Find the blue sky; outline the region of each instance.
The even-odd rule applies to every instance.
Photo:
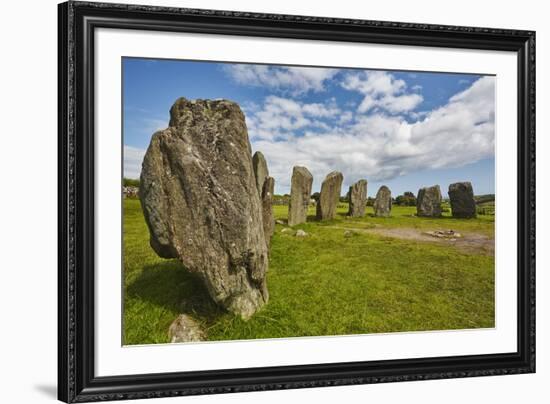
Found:
[[[409,190],[416,193],[420,187],[439,184],[445,196],[449,183],[460,181],[471,181],[476,194],[494,193],[494,76],[333,68],[322,68],[123,58],[124,158],[124,176],[138,179],[144,153],[154,132],[167,127],[169,108],[178,97],[209,99],[223,98],[238,102],[245,114],[253,152],[260,149],[266,157],[271,175],[275,178],[275,193],[288,193],[293,165],[305,165],[314,175],[313,191],[318,191],[325,175],[334,170],[342,171],[344,178],[343,195],[351,183],[363,178],[369,180],[368,194],[373,197],[380,185],[388,185],[395,196]]]

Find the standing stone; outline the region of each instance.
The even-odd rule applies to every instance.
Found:
[[[170,111],[169,127],[154,134],[143,160],[139,195],[145,219],[149,229],[151,247],[162,257],[170,258],[177,257],[187,269],[199,275],[204,282],[212,299],[221,306],[245,319],[252,315],[269,300],[265,277],[268,266],[268,253],[263,229],[261,201],[257,189],[253,169],[251,151],[244,115],[236,103],[225,100],[202,100],[190,101],[182,97],[175,102]]]
[[[418,192],[417,201],[417,216],[428,217],[441,217],[441,202],[442,198],[440,188],[438,184],[434,186],[421,188]]]
[[[363,217],[365,214],[365,210],[367,195],[367,180],[362,179],[349,187],[348,197],[349,201],[349,208],[348,215],[354,217]]]
[[[258,193],[261,197],[263,190],[263,186],[266,179],[269,175],[267,164],[265,158],[261,152],[258,151],[254,153],[252,161],[255,178],[256,182],[256,186],[258,190]]]
[[[386,186],[381,186],[377,192],[375,200],[373,204],[374,214],[375,216],[386,217],[390,216],[392,205],[391,190]]]
[[[472,186],[470,182],[458,182],[450,185],[448,193],[450,199],[452,215],[453,217],[462,218],[472,218],[476,217],[476,207],[473,190]]]
[[[313,177],[307,168],[299,166],[294,166],[291,182],[291,193],[289,202],[288,225],[291,226],[306,222],[312,186]]]
[[[316,218],[322,220],[328,220],[333,219],[336,215],[337,206],[339,201],[343,179],[343,175],[339,172],[334,171],[328,174],[322,184],[319,199],[316,208]]]
[[[262,216],[264,233],[267,247],[269,248],[272,235],[273,235],[275,227],[275,221],[273,211],[272,202],[274,190],[274,178],[268,176],[265,180],[263,185],[262,194]]]
[[[198,323],[191,317],[185,314],[180,314],[173,322],[170,326],[168,332],[169,338],[172,343],[193,342],[204,341],[206,338],[206,336],[199,323]]]

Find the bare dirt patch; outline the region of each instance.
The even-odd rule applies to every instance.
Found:
[[[472,232],[461,232],[459,237],[435,237],[428,233],[443,232],[447,232],[449,229],[434,229],[430,230],[411,228],[386,228],[380,227],[364,229],[346,227],[332,226],[330,227],[364,233],[374,234],[386,237],[409,240],[442,244],[454,247],[465,253],[487,255],[491,256],[494,255],[494,239],[486,235]]]

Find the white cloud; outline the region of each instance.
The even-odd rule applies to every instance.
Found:
[[[362,113],[367,112],[373,108],[378,107],[388,111],[393,114],[412,110],[423,100],[422,96],[415,94],[405,94],[396,96],[392,95],[387,95],[377,98],[375,98],[367,94],[358,108],[358,112]]]
[[[425,118],[414,123],[409,123],[401,116],[393,116],[382,113],[358,116],[347,124],[334,125],[322,133],[307,131],[304,136],[293,136],[289,134],[281,141],[275,136],[262,136],[253,141],[253,149],[262,151],[268,162],[270,173],[276,180],[276,192],[289,192],[292,167],[296,165],[305,165],[314,174],[314,191],[319,190],[321,182],[329,171],[338,170],[344,174],[344,193],[347,186],[363,177],[373,182],[383,181],[420,170],[454,167],[458,167],[494,156],[494,77],[485,77],[476,81],[467,89],[450,98],[446,105],[424,114]],[[291,111],[303,111],[303,104],[296,102]]]
[[[125,178],[138,179],[140,176],[142,164],[143,159],[146,151],[135,147],[124,145],[123,155],[124,159],[123,165]]]
[[[406,85],[405,81],[400,79],[395,79],[393,75],[383,71],[360,71],[362,72],[351,73],[347,74],[342,84],[345,89],[350,90],[357,91],[363,94],[382,95],[391,94],[395,94],[405,89]]]
[[[325,82],[338,73],[338,69],[299,67],[284,67],[261,65],[233,64],[228,64],[224,66],[225,72],[229,74],[233,80],[240,84],[252,86],[260,86],[289,92],[290,94],[297,95],[309,92],[309,91],[320,92],[325,90]]]
[[[426,116],[431,112],[429,111],[420,111],[416,112],[414,111],[410,111],[407,113],[410,118],[411,118],[418,121]]]
[[[252,148],[263,152],[268,162],[270,173],[276,180],[276,192],[289,192],[292,167],[296,165],[305,165],[314,174],[314,191],[319,191],[322,180],[329,172],[335,170],[341,171],[344,176],[343,194],[351,183],[363,178],[373,182],[384,181],[421,170],[458,167],[494,156],[494,105],[495,77],[483,77],[449,99],[446,104],[434,110],[415,113],[406,112],[407,116],[418,120],[410,124],[403,115],[392,115],[387,111],[382,111],[358,114],[337,105],[332,98],[323,103],[306,103],[293,99],[269,95],[261,104],[250,103],[244,106]],[[124,177],[139,178],[143,158],[145,151],[131,146],[124,146]],[[382,93],[384,89],[403,88],[403,84],[385,79],[368,84],[377,89],[370,93]]]
[[[340,114],[340,110],[332,99],[325,103],[302,103],[292,99],[275,96],[268,96],[261,107],[245,110],[248,129],[252,139],[274,139],[292,135],[292,131],[298,130],[308,127],[314,127],[327,130],[331,128],[322,119],[335,117]]]
[[[404,80],[397,79],[391,74],[381,71],[363,71],[361,72],[347,74],[344,80],[341,84],[344,89],[358,92],[364,96],[363,100],[360,104],[357,110],[360,113],[365,113],[375,108],[379,108],[394,114],[413,110],[423,101],[423,97],[415,93],[406,93],[407,86]]]
[[[337,106],[333,103],[327,103],[323,104],[319,103],[312,103],[308,104],[304,104],[302,107],[302,112],[307,115],[314,117],[326,118],[327,117],[332,117],[338,114],[340,111]]]
[[[348,123],[349,122],[353,120],[353,113],[350,111],[346,111],[342,112],[339,118],[339,122],[342,124]]]
[[[429,161],[432,168],[455,166],[476,161],[494,154],[494,96],[495,90],[493,77],[485,77],[478,80],[465,90],[453,96],[446,105],[433,111],[422,121],[411,126],[411,144],[421,148],[423,152],[419,157],[420,161]]]

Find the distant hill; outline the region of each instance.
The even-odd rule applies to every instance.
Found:
[[[483,195],[473,196],[476,202],[477,212],[478,214],[487,215],[495,215],[495,194],[487,194]]]
[[[139,187],[140,181],[137,179],[135,179],[123,178],[123,186],[128,186]]]
[[[495,195],[493,194],[487,194],[483,195],[478,195],[474,196],[474,198],[476,202],[476,204],[481,204],[489,202],[494,202],[495,200]]]

